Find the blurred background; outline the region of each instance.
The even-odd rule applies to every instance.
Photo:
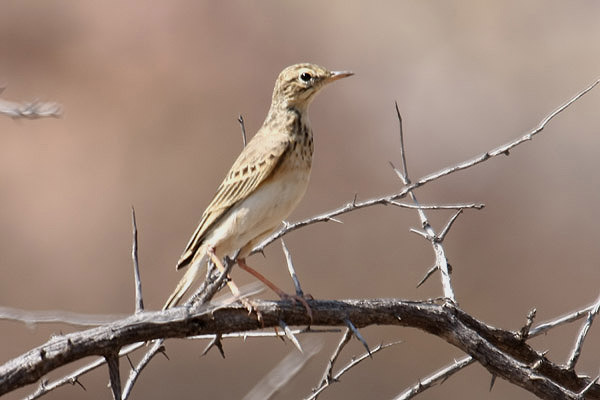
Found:
[[[0,5],[0,78],[6,99],[57,101],[64,106],[63,118],[30,121],[0,118],[0,305],[32,310],[65,310],[84,313],[127,314],[135,309],[131,259],[131,204],[137,209],[143,296],[148,309],[159,309],[181,276],[173,267],[215,190],[242,147],[237,115],[243,114],[249,136],[259,128],[268,109],[275,77],[286,65],[308,61],[357,74],[325,89],[310,108],[316,147],[312,178],[306,197],[290,219],[299,220],[352,201],[394,192],[402,186],[387,161],[399,162],[399,142],[394,100],[403,114],[409,171],[413,180],[506,142],[535,126],[548,113],[600,76],[600,4],[593,1],[451,1],[323,2],[310,0],[245,2],[4,0]],[[445,241],[458,301],[466,311],[496,327],[519,330],[529,310],[536,307],[538,323],[588,304],[598,297],[600,251],[597,241],[600,193],[598,174],[600,88],[594,90],[550,123],[540,136],[502,157],[427,185],[416,193],[422,203],[484,202],[485,210],[464,212]],[[414,287],[435,259],[429,243],[408,230],[419,225],[416,211],[378,206],[342,216],[343,224],[316,224],[286,236],[304,290],[322,299],[393,297],[420,300],[442,295],[438,274],[420,288]],[[170,339],[166,345],[170,361],[159,355],[142,374],[132,398],[240,399],[295,347],[276,339],[226,340],[224,361],[216,350],[201,358],[205,343]],[[321,399],[391,398],[421,378],[461,356],[461,352],[437,338],[413,329],[371,326],[361,331],[371,345],[400,339],[404,342],[364,362],[323,394]],[[532,395],[499,379],[489,393],[490,374],[475,364],[419,397],[423,399],[533,399]],[[46,341],[53,334],[76,329],[61,325],[27,325],[2,321],[0,361],[6,361]],[[316,385],[340,334],[323,334],[323,348],[275,399],[301,399]],[[88,391],[68,385],[50,394],[47,399],[110,399],[105,368],[81,378]],[[558,364],[566,361],[579,325],[560,327],[531,343]],[[272,244],[263,256],[251,256],[249,263],[285,289],[293,290],[279,242]],[[577,370],[595,377],[599,369],[600,327],[593,326]],[[339,366],[364,350],[354,339],[343,353]],[[428,212],[436,229],[441,228],[453,212]],[[33,385],[5,397],[17,399],[34,390]],[[242,285],[253,280],[237,270],[233,278]],[[71,366],[47,377],[51,379],[72,370]],[[265,290],[259,297],[275,298]]]

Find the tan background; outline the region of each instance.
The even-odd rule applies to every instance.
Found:
[[[147,308],[159,309],[180,276],[173,266],[213,192],[242,146],[236,115],[244,114],[250,135],[260,126],[268,108],[273,82],[282,67],[305,60],[335,69],[352,69],[357,75],[326,89],[313,104],[311,117],[316,137],[316,157],[309,192],[291,219],[296,220],[349,202],[357,191],[360,199],[391,192],[401,187],[386,161],[400,161],[393,101],[397,100],[404,116],[409,166],[413,179],[481,152],[519,135],[600,74],[600,3],[592,1],[421,2],[413,1],[365,2],[274,1],[252,2],[37,1],[5,0],[0,5],[0,79],[8,86],[4,98],[56,100],[65,106],[62,120],[16,121],[0,117],[0,305],[36,310],[60,309],[88,313],[129,313],[134,308],[130,252],[130,205],[135,205],[138,215],[143,286]],[[419,192],[422,202],[485,202],[486,210],[465,212],[446,241],[457,296],[463,309],[496,326],[517,330],[529,309],[537,307],[539,322],[594,301],[600,282],[598,231],[600,188],[598,174],[600,92],[598,88],[555,120],[541,136],[504,157],[433,183]],[[424,299],[441,295],[438,275],[418,290],[415,284],[434,260],[429,244],[407,230],[419,224],[415,212],[388,207],[370,209],[341,217],[345,224],[316,224],[286,237],[305,290],[320,298],[394,297]],[[226,341],[226,361],[214,352],[201,359],[202,342],[168,341],[169,361],[159,356],[143,374],[133,398],[238,399],[294,348],[288,343],[268,340]],[[438,339],[411,329],[373,327],[362,331],[371,345],[400,338],[404,343],[360,365],[321,398],[325,399],[389,399],[419,378],[461,356],[460,352]],[[489,394],[489,375],[481,366],[473,366],[419,398],[530,399],[534,396],[499,379]],[[0,358],[3,362],[71,327],[50,324],[29,328],[19,323],[1,322]],[[276,398],[302,399],[319,378],[338,335],[323,336],[325,348]],[[88,391],[66,386],[48,399],[109,399],[105,369],[81,378]],[[578,325],[558,329],[532,343],[556,362],[564,362]],[[283,287],[291,290],[279,243],[249,261]],[[593,327],[579,366],[580,371],[595,376],[599,369],[600,328]],[[451,213],[438,211],[432,219],[439,228]],[[343,358],[363,352],[355,341]],[[13,399],[32,391],[32,386],[6,398]],[[241,284],[252,280],[236,271]]]

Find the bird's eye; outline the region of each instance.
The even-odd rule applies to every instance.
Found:
[[[300,75],[300,80],[306,83],[307,82],[309,82],[312,78],[311,74],[307,72],[302,72]]]

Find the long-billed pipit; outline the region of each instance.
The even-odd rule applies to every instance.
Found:
[[[210,260],[222,268],[221,260],[226,256],[232,256],[238,249],[237,262],[239,266],[256,276],[283,298],[290,297],[245,264],[245,258],[257,244],[277,229],[285,218],[294,210],[306,191],[311,170],[313,150],[313,137],[308,115],[308,108],[316,93],[330,82],[352,75],[352,72],[333,72],[313,64],[296,64],[284,69],[276,81],[270,109],[262,126],[240,154],[218,189],[212,201],[204,212],[198,225],[177,264],[177,268],[190,267],[165,304],[165,309],[176,305],[200,275],[201,268]]]

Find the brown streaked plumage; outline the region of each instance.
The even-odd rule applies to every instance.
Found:
[[[220,260],[227,255],[231,256],[238,250],[238,264],[245,268],[245,258],[255,245],[277,229],[283,220],[291,213],[303,196],[309,180],[314,145],[308,114],[308,108],[315,94],[327,84],[338,79],[352,75],[352,72],[333,72],[313,64],[297,64],[286,68],[280,73],[274,88],[271,107],[262,126],[238,157],[218,189],[213,199],[204,212],[197,228],[193,234],[177,264],[177,268],[190,267],[166,303],[164,309],[175,306],[199,276],[199,272],[209,258],[215,257]]]

